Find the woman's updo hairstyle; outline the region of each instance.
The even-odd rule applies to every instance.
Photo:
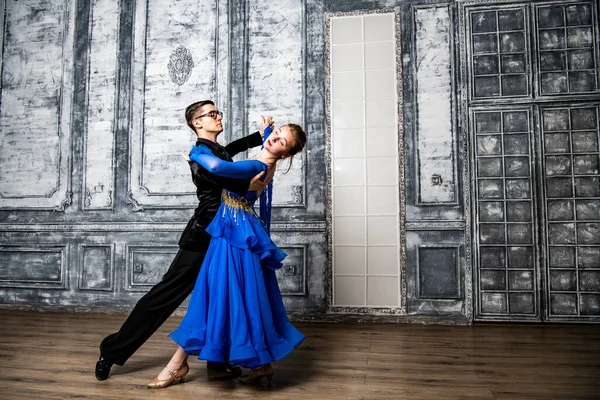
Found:
[[[307,137],[305,132],[301,126],[293,123],[286,124],[292,133],[294,138],[294,144],[288,153],[292,156],[303,150],[304,146],[306,145]]]
[[[285,173],[289,172],[290,168],[291,168],[293,156],[303,150],[306,144],[307,138],[306,133],[300,125],[292,123],[288,123],[290,124],[286,124],[292,133],[294,139],[294,143],[289,152],[290,157],[289,160],[289,164],[288,168]]]

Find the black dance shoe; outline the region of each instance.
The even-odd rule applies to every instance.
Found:
[[[103,357],[101,355],[100,357],[96,364],[95,371],[95,377],[99,380],[106,380],[109,376],[111,368],[114,364]]]
[[[242,370],[240,367],[236,367],[229,364],[218,363],[214,362],[207,362],[207,373],[208,379],[213,380],[222,380],[234,378],[238,377],[242,375]]]

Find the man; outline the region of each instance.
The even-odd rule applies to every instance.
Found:
[[[95,375],[98,380],[107,380],[113,364],[123,365],[134,352],[150,337],[187,297],[192,291],[209,245],[210,235],[205,232],[205,228],[210,224],[220,204],[222,188],[243,195],[249,190],[260,190],[264,185],[259,179],[262,173],[251,179],[236,179],[219,177],[210,173],[198,164],[191,162],[190,167],[199,203],[179,240],[180,249],[162,280],[140,299],[118,332],[109,335],[100,343],[100,358],[96,364]],[[209,99],[194,103],[187,107],[185,113],[187,124],[198,135],[196,145],[204,144],[219,158],[230,161],[233,155],[262,144],[262,136],[266,125],[272,124],[271,118],[264,119],[261,131],[235,141],[224,147],[216,142],[217,136],[223,131],[222,114]],[[208,371],[215,371],[223,376],[235,377],[241,374],[241,369],[218,363],[207,363]]]

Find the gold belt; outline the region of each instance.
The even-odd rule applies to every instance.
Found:
[[[254,211],[253,207],[249,204],[246,198],[236,197],[231,196],[226,190],[222,190],[222,198],[225,204],[232,208],[241,209],[248,211]]]

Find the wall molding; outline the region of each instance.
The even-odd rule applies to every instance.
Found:
[[[0,223],[0,232],[54,232],[58,231],[67,232],[148,232],[182,232],[188,223],[162,223],[126,222],[122,223],[114,222],[108,222],[106,223],[56,224],[52,223],[46,224],[14,224]],[[271,231],[276,232],[326,232],[326,222],[275,222],[271,224]]]
[[[471,325],[473,323],[462,316],[454,316],[444,315],[436,316],[392,314],[378,313],[376,309],[372,312],[368,314],[361,313],[313,312],[307,313],[289,312],[287,317],[293,322],[357,323],[355,324],[374,323],[413,324],[434,325],[459,326]],[[0,309],[24,312],[59,312],[116,315],[128,315],[133,307],[99,306],[56,305],[38,304],[0,304]],[[186,309],[180,308],[173,313],[172,317],[183,317],[186,313]]]
[[[421,230],[428,231],[451,230],[460,230],[462,231],[466,229],[466,223],[463,221],[408,221],[404,224],[407,231],[417,231]]]

